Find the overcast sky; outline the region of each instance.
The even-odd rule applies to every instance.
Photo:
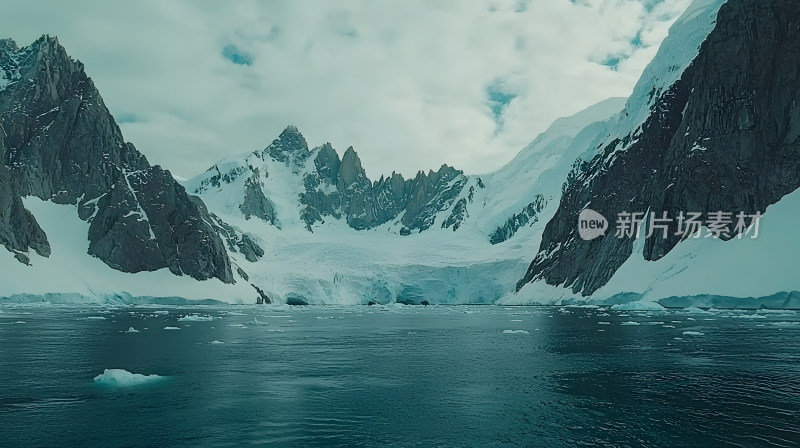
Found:
[[[483,173],[501,167],[557,117],[569,115],[611,96],[627,96],[673,22],[691,0],[430,0],[154,1],[30,1],[7,2],[0,17],[0,37],[12,37],[23,47],[42,34],[56,35],[72,56],[83,61],[124,133],[153,163],[163,165],[181,178],[194,176],[219,159],[265,147],[289,124],[297,125],[312,147],[330,141],[341,155],[348,146],[354,146],[371,178],[395,171],[408,175],[446,163],[470,173]]]

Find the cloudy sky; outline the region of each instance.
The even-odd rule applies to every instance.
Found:
[[[446,163],[474,174],[498,169],[558,117],[569,115],[611,96],[627,96],[673,22],[691,0],[425,0],[147,1],[29,1],[6,4],[0,17],[1,36],[14,38],[22,47],[42,34],[56,35],[72,56],[83,61],[126,136],[154,163],[161,164],[183,178],[196,175],[221,158],[265,147],[289,124],[298,125],[312,147],[330,141],[340,153],[354,145],[370,177],[397,171],[407,175]]]

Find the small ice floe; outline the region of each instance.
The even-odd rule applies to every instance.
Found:
[[[675,326],[673,325],[663,325],[663,328],[675,328]]]
[[[164,377],[157,375],[147,375],[132,373],[123,369],[105,369],[103,373],[94,377],[94,382],[107,387],[118,388],[125,388],[154,382],[163,379]]]
[[[514,330],[509,329],[501,331],[504,334],[529,334],[529,332],[525,330]]]
[[[159,310],[161,311],[155,311],[154,314],[159,315],[165,315],[169,314],[169,311],[163,310]]]
[[[619,325],[626,326],[637,326],[641,324],[639,322],[631,321],[626,321],[624,322],[623,322]]]
[[[16,321],[12,322],[12,324],[25,324],[28,322],[24,321]]]
[[[217,340],[212,340],[214,341],[210,341],[209,344],[216,345],[220,344],[224,344],[224,342]]]
[[[768,316],[757,314],[745,314],[743,315],[739,315],[733,316],[731,317],[742,319],[766,319],[767,317]]]
[[[204,316],[196,314],[190,314],[192,315],[187,315],[182,317],[177,320],[180,322],[193,322],[212,321],[216,318],[212,316]]]
[[[612,323],[605,321],[599,321],[598,324],[601,325],[609,325]]]
[[[247,314],[245,313],[229,311],[226,311],[225,313],[226,315],[235,316],[246,316]]]
[[[772,322],[771,324],[775,326],[783,327],[800,326],[800,321],[778,321],[776,322]]]
[[[106,318],[102,316],[89,316],[85,318],[88,320],[106,320]]]
[[[135,329],[134,327],[130,327],[126,332],[127,333],[139,333],[140,331]]]
[[[629,303],[614,305],[611,308],[611,310],[620,311],[662,311],[666,309],[663,306],[656,302],[650,301],[637,301]]]
[[[683,335],[692,336],[700,336],[704,335],[704,333],[696,331],[685,331],[684,330]]]
[[[244,328],[246,328],[246,326],[242,324],[229,324],[225,326],[229,327]]]
[[[510,322],[522,322],[522,320],[520,319],[511,319]]]
[[[682,310],[685,312],[697,314],[709,314],[709,311],[704,310],[697,307],[689,307]]]
[[[255,316],[253,321],[249,321],[248,324],[255,325],[271,325],[267,322],[258,320],[257,316],[256,318]]]
[[[165,329],[163,330],[179,330],[182,328],[173,326],[168,326],[163,328]]]

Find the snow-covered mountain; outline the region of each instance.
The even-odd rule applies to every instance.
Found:
[[[502,169],[482,175],[467,174],[446,165],[407,179],[396,173],[369,180],[353,147],[340,154],[324,141],[309,145],[297,127],[290,126],[266,147],[218,162],[199,176],[178,184],[160,167],[152,167],[123,137],[80,64],[69,59],[56,40],[44,38],[20,50],[12,41],[0,41],[0,127],[0,241],[11,253],[0,257],[0,273],[16,280],[0,282],[0,298],[16,295],[15,300],[39,300],[38,295],[58,292],[53,301],[168,296],[250,303],[261,297],[280,303],[502,303],[620,302],[643,299],[681,305],[693,302],[732,306],[727,297],[771,297],[739,303],[800,306],[800,288],[788,254],[800,249],[790,226],[798,209],[798,138],[800,126],[797,24],[785,17],[797,17],[798,6],[788,0],[695,0],[674,27],[628,99],[609,99],[571,117],[559,119]],[[588,207],[610,218],[623,211],[709,212],[716,210],[763,212],[760,239],[696,240],[602,237],[586,242],[577,236],[578,214]]]
[[[366,178],[356,152],[349,147],[341,158],[328,143],[310,149],[298,129],[291,125],[265,149],[221,161],[202,174],[184,183],[189,193],[199,195],[214,215],[256,241],[266,252],[261,259],[250,262],[233,248],[229,254],[235,265],[242,266],[247,279],[275,300],[333,303],[401,302],[410,303],[490,303],[511,292],[525,270],[544,223],[555,210],[564,180],[576,160],[587,160],[595,154],[588,148],[601,139],[606,127],[589,125],[619,112],[625,100],[613,98],[569,118],[559,119],[503,169],[484,175],[465,175],[448,165],[408,180],[395,173],[375,181]]]
[[[545,229],[540,251],[519,285],[519,292],[504,299],[507,303],[537,303],[570,300],[630,300],[635,297],[675,304],[692,295],[707,305],[732,302],[725,297],[760,298],[778,306],[800,306],[800,283],[791,259],[800,249],[800,238],[791,228],[799,216],[800,114],[797,95],[800,90],[800,25],[792,18],[800,15],[800,4],[789,0],[698,1],[677,21],[625,107],[626,118],[592,160],[568,185],[556,213]],[[611,219],[625,212],[650,213],[671,218],[653,237],[581,239],[576,231],[579,213],[587,207]],[[680,213],[699,213],[708,229],[700,240],[681,236]],[[719,238],[707,238],[712,227],[716,228]],[[751,241],[758,220],[758,238]],[[718,216],[717,226],[711,221],[710,216]]]

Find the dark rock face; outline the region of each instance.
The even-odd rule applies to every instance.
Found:
[[[305,306],[309,305],[308,301],[301,297],[295,296],[291,296],[287,298],[286,303],[287,305],[296,306]]]
[[[302,166],[309,155],[309,151],[307,143],[305,139],[295,126],[288,126],[280,135],[277,139],[272,142],[264,151],[264,155],[268,155],[275,160],[283,162],[289,165],[298,167]]]
[[[520,212],[513,215],[501,226],[495,229],[490,235],[490,244],[497,244],[509,240],[521,228],[528,224],[532,224],[538,221],[538,213],[544,208],[547,203],[546,199],[541,195],[536,195],[534,200],[530,203]]]
[[[0,162],[0,243],[13,253],[19,261],[28,264],[29,258],[23,252],[33,249],[40,255],[46,257],[50,255],[50,247],[46,236],[33,216],[24,206],[17,190],[5,165]],[[0,126],[0,160],[3,160],[5,154],[4,133],[2,126]]]
[[[55,38],[42,37],[28,47],[20,49],[9,39],[0,43],[0,71],[9,82],[0,93],[0,125],[5,131],[5,151],[2,161],[16,197],[30,195],[62,204],[76,204],[80,218],[91,222],[89,233],[89,253],[99,258],[113,268],[127,272],[151,271],[167,267],[175,274],[186,274],[201,280],[215,277],[225,282],[233,282],[230,263],[223,245],[202,202],[189,196],[167,171],[149,164],[133,145],[126,142],[90,78],[85,73],[81,63],[70,58]],[[36,250],[45,250],[40,236],[31,239]]]
[[[462,190],[468,179],[460,171],[443,164],[439,171],[419,172],[415,178],[407,180],[397,172],[373,182],[367,177],[356,151],[351,147],[346,150],[341,160],[329,143],[318,149],[314,162],[314,169],[304,177],[305,190],[300,196],[300,203],[304,205],[301,216],[309,231],[316,222],[324,221],[324,217],[329,216],[336,219],[345,218],[350,227],[357,230],[370,229],[390,221],[403,214],[401,221],[407,231],[415,229],[421,231],[432,226],[437,213],[449,209]]]
[[[256,304],[270,304],[272,303],[270,299],[267,295],[262,289],[257,286],[253,284],[250,285],[255,289],[258,294]]]
[[[744,212],[750,214],[760,212],[800,186],[800,21],[800,3],[793,0],[730,0],[720,8],[716,27],[701,46],[699,54],[679,80],[660,96],[638,135],[630,135],[605,147],[567,186],[558,211],[546,227],[539,253],[517,288],[532,280],[543,280],[552,285],[567,284],[574,292],[589,295],[607,282],[632,252],[632,239],[607,236],[589,241],[578,239],[576,230],[578,214],[586,204],[611,220],[623,211],[667,213],[674,218],[680,212]],[[667,238],[647,238],[643,254],[646,260],[658,260],[678,244],[677,223],[672,221]],[[734,237],[734,219],[723,239]]]
[[[238,229],[228,224],[212,213],[213,224],[220,235],[222,235],[227,243],[227,247],[230,252],[237,253],[242,253],[247,261],[254,262],[258,260],[264,255],[264,251],[255,241],[253,236],[242,232]],[[247,280],[246,275],[241,276]]]
[[[246,220],[252,217],[256,217],[275,226],[280,227],[276,216],[274,205],[264,194],[259,181],[258,170],[254,170],[254,175],[248,178],[245,182],[245,192],[243,200],[239,207]]]

